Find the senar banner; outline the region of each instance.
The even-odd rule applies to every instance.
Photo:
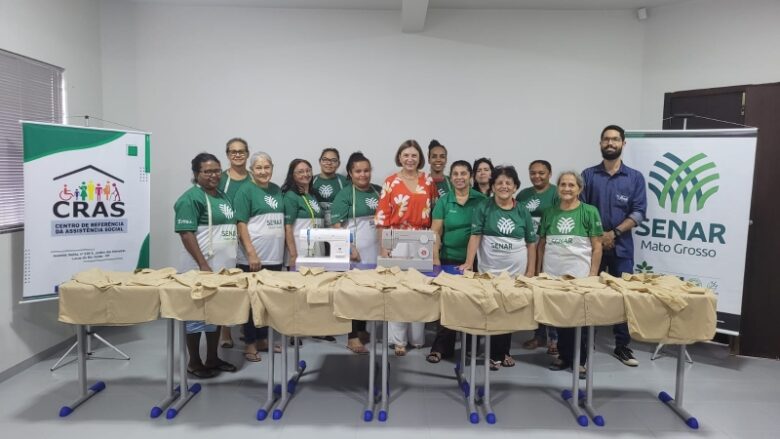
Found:
[[[24,183],[25,211],[23,300],[38,299],[56,295],[58,285],[76,273],[94,267],[112,271],[128,271],[149,266],[150,196],[150,134],[144,133],[28,122],[22,122],[24,157]]]
[[[646,181],[648,202],[647,219],[634,230],[636,271],[673,274],[714,290],[718,296],[718,329],[738,332],[742,300],[742,293],[757,135],[757,129],[728,129],[724,130],[710,130],[628,131],[623,157],[626,164],[642,172]]]

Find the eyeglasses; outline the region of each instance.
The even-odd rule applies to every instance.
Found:
[[[601,143],[607,145],[605,144],[614,143],[622,143],[623,140],[619,137],[610,137],[608,138],[606,137],[601,139]]]
[[[322,163],[335,164],[339,163],[339,159],[337,158],[320,158],[320,162]]]
[[[213,176],[214,175],[218,175],[222,172],[221,171],[220,169],[210,169],[212,170],[208,170],[200,171],[200,173],[207,175]]]
[[[243,156],[247,154],[247,151],[243,150],[229,150],[228,153],[228,155],[233,156]]]

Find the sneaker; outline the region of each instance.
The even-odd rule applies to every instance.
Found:
[[[625,366],[635,367],[639,365],[639,363],[634,356],[632,350],[626,346],[617,346],[614,351],[614,356],[622,362]]]

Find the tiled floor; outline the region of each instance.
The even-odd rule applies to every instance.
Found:
[[[558,394],[571,381],[568,373],[547,371],[550,359],[542,350],[524,351],[519,346],[530,334],[515,334],[513,353],[519,364],[492,374],[493,407],[499,420],[495,425],[469,423],[463,397],[455,385],[452,362],[446,360],[434,366],[424,361],[426,351],[412,350],[405,358],[391,358],[391,396],[389,422],[362,422],[368,357],[353,355],[343,347],[343,336],[335,343],[306,339],[300,355],[309,366],[282,420],[255,421],[255,413],[265,399],[267,362],[244,363],[240,347],[224,351],[223,357],[241,365],[239,372],[203,382],[203,391],[192,399],[175,420],[149,419],[149,410],[164,394],[164,324],[157,322],[132,328],[110,328],[101,331],[133,358],[129,361],[98,359],[88,361],[90,381],[105,380],[107,389],[84,404],[67,418],[58,418],[59,408],[78,396],[78,387],[75,363],[50,372],[54,359],[38,364],[0,384],[0,424],[3,437],[74,437],[103,436],[111,439],[127,437],[167,438],[228,437],[259,434],[264,438],[278,437],[355,438],[396,438],[409,439],[439,437],[454,439],[489,433],[492,439],[506,437],[643,437],[774,438],[780,436],[780,365],[777,361],[729,356],[727,347],[703,343],[689,349],[696,364],[687,367],[685,405],[701,424],[700,430],[691,430],[655,397],[660,390],[674,393],[675,358],[668,356],[650,362],[651,345],[633,344],[641,365],[637,368],[625,367],[609,355],[610,331],[602,329],[595,358],[595,407],[605,417],[606,427],[579,427]],[[95,355],[111,355],[111,351],[101,347]]]

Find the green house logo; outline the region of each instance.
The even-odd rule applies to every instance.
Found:
[[[681,209],[684,214],[690,213],[693,207],[697,211],[703,209],[707,200],[719,190],[717,183],[719,176],[716,169],[716,164],[708,159],[706,154],[702,153],[697,154],[684,161],[672,153],[667,152],[660,160],[656,161],[649,174],[648,188],[657,197],[660,207],[677,214]]]

